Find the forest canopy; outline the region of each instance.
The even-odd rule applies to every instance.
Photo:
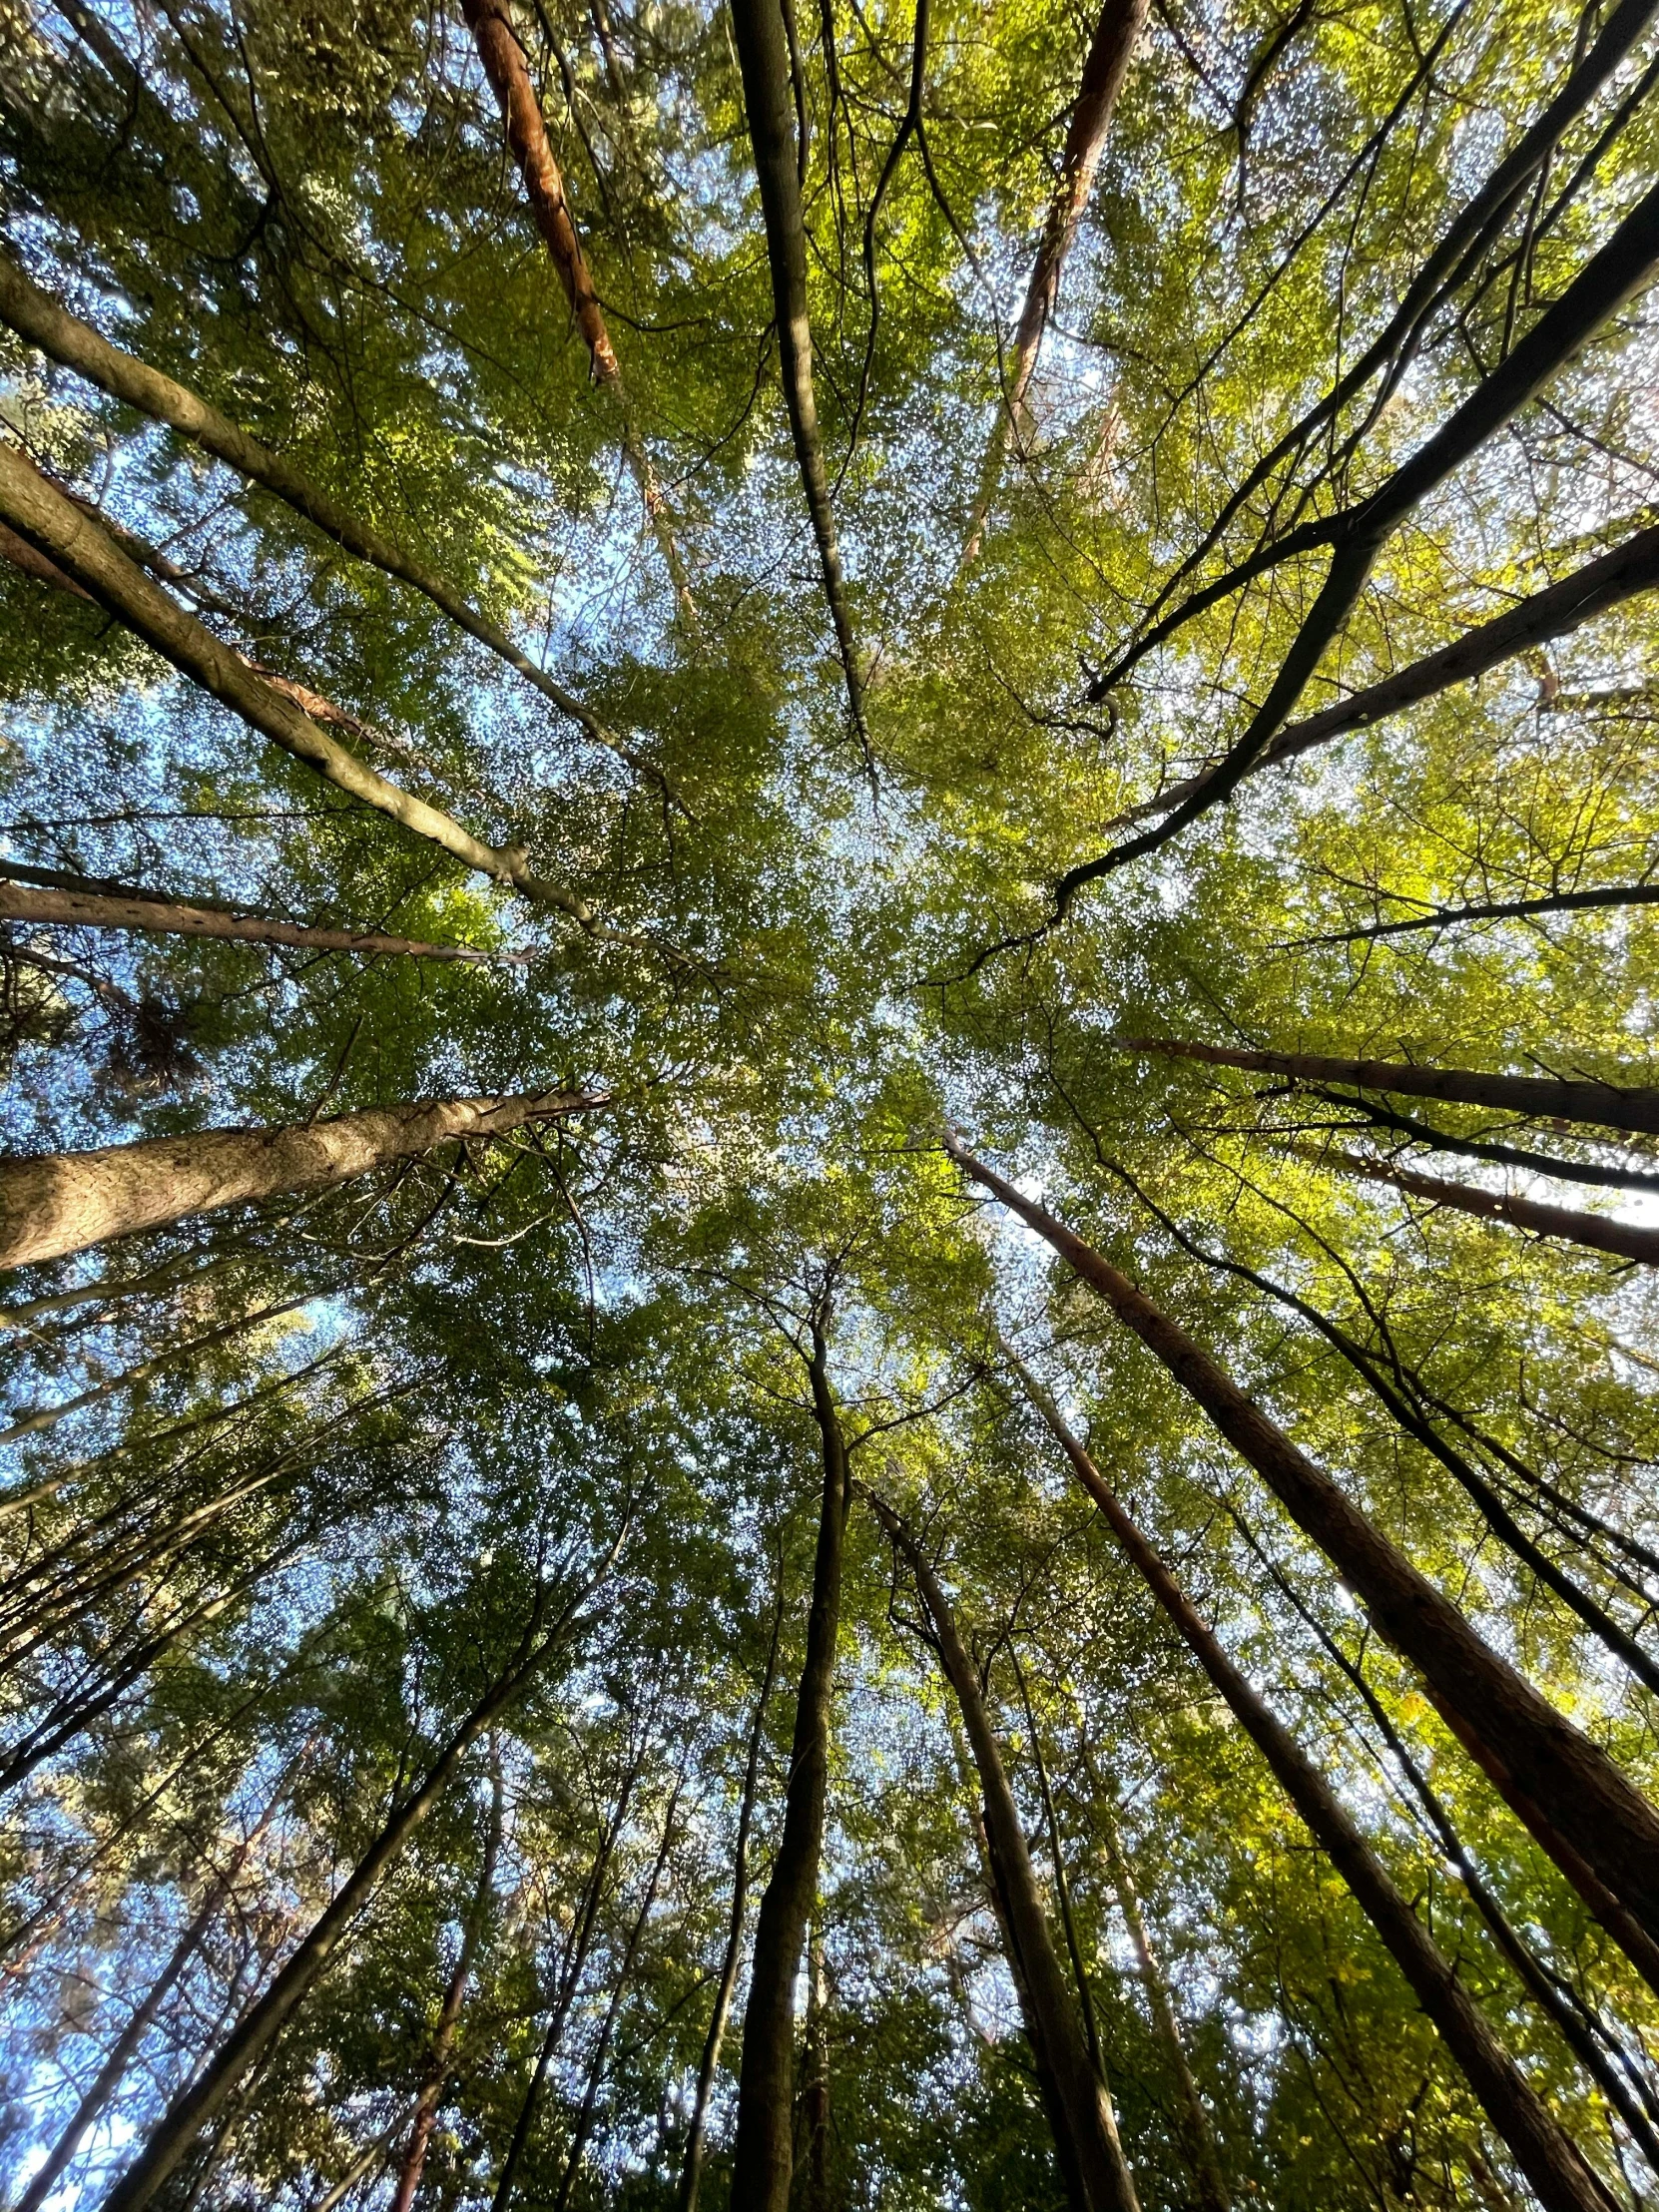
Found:
[[[1659,0],[0,0],[0,2198],[11,2212],[1641,2212],[1659,2193]]]

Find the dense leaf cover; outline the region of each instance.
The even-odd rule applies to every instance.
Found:
[[[576,1105],[333,1184],[189,1214],[16,1270],[0,1289],[8,1347],[0,1544],[2,2186],[25,2204],[99,2203],[221,2062],[336,1902],[327,1955],[143,2200],[172,2206],[685,2206],[694,2132],[707,2135],[699,2202],[762,2204],[731,2190],[756,1913],[783,1853],[829,1429],[850,1453],[821,1857],[810,1866],[793,2046],[795,2202],[1034,2212],[1067,2199],[993,1896],[976,1769],[897,1516],[944,1591],[983,1698],[1145,2212],[1527,2202],[1527,2180],[1331,1861],[1073,1478],[1018,1379],[1014,1349],[1328,1782],[1611,2203],[1659,2193],[1659,1995],[1341,1575],[1171,1374],[1032,1229],[962,1172],[951,1133],[1124,1270],[1638,1789],[1659,1784],[1659,1133],[1150,1048],[1185,1040],[1231,1050],[1659,1086],[1659,39],[1636,0],[1157,0],[1142,26],[1022,367],[1022,306],[1077,168],[1073,118],[1098,25],[1033,0],[795,0],[783,182],[762,207],[754,28],[772,0],[0,0],[0,262],[278,457],[312,508],[31,339],[0,299],[0,1042],[7,1151],[42,1156],[230,1127],[295,1129],[368,1107],[576,1093]],[[346,767],[321,772],[113,596],[17,499],[111,548],[263,699],[322,732]],[[486,67],[491,23],[527,74],[581,259],[573,304]],[[778,206],[799,198],[822,501],[800,410]],[[313,519],[331,501],[447,589],[468,625]],[[1339,716],[1337,706],[1515,615],[1486,658]],[[1623,547],[1632,581],[1558,619],[1528,603]],[[290,941],[164,927],[157,901],[282,924]],[[355,763],[487,848],[481,867],[407,822]],[[135,893],[151,928],[40,900]],[[1602,1226],[1471,1210],[1470,1193],[1533,1200]],[[378,932],[413,951],[305,942],[304,931]],[[1511,190],[1486,191],[1556,102]]]

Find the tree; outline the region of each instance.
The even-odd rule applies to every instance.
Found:
[[[1659,854],[1654,0],[1159,0],[1157,7],[434,0],[27,0],[0,20],[0,1948],[6,2202],[566,2212],[1057,2212],[1065,2205],[1638,2209],[1659,2189],[1659,1507],[1653,1233]],[[1031,1348],[1075,1456],[1013,1387],[998,1333]],[[602,1586],[541,1643],[626,1528]]]

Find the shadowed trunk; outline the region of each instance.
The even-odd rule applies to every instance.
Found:
[[[1298,1145],[1293,1148],[1318,1166],[1339,1168],[1356,1177],[1384,1184],[1436,1206],[1445,1206],[1482,1220],[1502,1222],[1547,1237],[1651,1266],[1659,1265],[1659,1231],[1572,1209],[1431,1176],[1342,1150],[1324,1150]]]
[[[1220,1431],[1259,1473],[1300,1528],[1324,1551],[1369,1609],[1379,1631],[1416,1667],[1448,1726],[1650,1982],[1659,1983],[1659,1815],[1609,1759],[1480,1638],[1464,1616],[1183,1332],[1124,1276],[1057,1220],[948,1137],[945,1146],[964,1171],[1034,1228],[1154,1354]]]
[[[1540,2101],[1318,1770],[1231,1661],[1041,1387],[1017,1363],[1011,1362],[1028,1396],[1065,1452],[1081,1485],[1105,1516],[1121,1546],[1246,1733],[1251,1737],[1318,1845],[1325,1851],[1394,1958],[1546,2212],[1612,2212],[1615,2202]]]
[[[1145,20],[1147,0],[1106,0],[1085,59],[1078,98],[1071,114],[1057,182],[1048,210],[1016,331],[1011,359],[1006,365],[1006,390],[992,430],[958,571],[975,560],[1003,469],[1010,433],[1019,451],[1024,446],[1026,398],[1045,330],[1055,307],[1064,265],[1084,215],[1119,93]]]
[[[828,482],[815,394],[807,277],[808,258],[789,39],[781,0],[732,0],[731,14],[768,243],[782,378],[795,447],[845,682],[849,712],[867,766],[871,756],[861,676]]]
[[[820,1518],[805,1661],[799,1690],[783,1834],[758,1919],[743,2040],[731,2200],[733,2212],[788,2212],[793,2167],[793,2113],[795,2078],[795,1985],[817,1890],[827,1799],[829,1746],[848,1477],[844,1438],[829,1382],[826,1337],[815,1323],[808,1369],[824,1460]]]
[[[1034,2048],[1039,2046],[1052,2077],[1063,2130],[1056,2143],[1065,2165],[1068,2150],[1087,2212],[1139,2212],[1136,2190],[1120,2145],[1110,2101],[1057,1955],[1020,1821],[973,1663],[963,1645],[945,1595],[906,1522],[878,1497],[865,1490],[877,1519],[906,1558],[930,1620],[940,1664],[958,1704],[983,1792],[985,1825],[1012,1945],[1018,1955],[1020,1984],[1031,2006]]]
[[[605,1104],[599,1096],[547,1091],[508,1098],[467,1098],[372,1108],[308,1124],[210,1130],[187,1136],[154,1138],[82,1152],[0,1158],[0,1267],[10,1268],[65,1256],[116,1238],[168,1225],[196,1214],[301,1190],[327,1188],[454,1139],[495,1136],[539,1120],[560,1118]]]
[[[477,1888],[464,1923],[460,1950],[442,2000],[409,2139],[399,2171],[390,2212],[411,2212],[435,2125],[444,2084],[447,2079],[459,2017],[490,1909],[495,1872],[504,1827],[504,1790],[498,1758],[492,1776],[491,1809]]]
[[[735,1849],[733,1889],[727,1939],[709,2030],[703,2048],[678,2197],[678,2212],[696,2212],[705,2153],[707,2112],[729,2017],[740,1959],[748,1892],[749,1848],[767,1710],[775,1677],[783,1617],[784,1581],[781,1561],[771,1637],[750,1735]]]
[[[1276,1075],[1310,1085],[1332,1084],[1481,1106],[1535,1118],[1587,1124],[1631,1132],[1659,1133],[1659,1089],[1621,1086],[1586,1080],[1492,1074],[1456,1068],[1222,1047],[1183,1040],[1116,1037],[1114,1048],[1128,1052],[1178,1057]]]
[[[1604,611],[1659,586],[1659,529],[1658,525],[1470,631],[1452,645],[1425,656],[1281,732],[1247,772],[1253,775],[1316,750],[1352,730],[1368,727],[1424,699],[1477,677],[1538,644],[1568,635]],[[1207,777],[1208,771],[1168,786],[1157,798],[1118,816],[1109,827],[1114,828],[1168,813],[1199,789]]]

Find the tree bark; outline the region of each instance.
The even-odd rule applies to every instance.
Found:
[[[1659,1984],[1659,1815],[1609,1758],[1483,1642],[1461,1613],[1179,1328],[1110,1263],[950,1137],[945,1146],[965,1172],[1034,1228],[1135,1333],[1274,1492],[1298,1526],[1323,1550],[1370,1610],[1378,1629],[1417,1669],[1448,1726],[1646,1977]]]
[[[357,932],[304,926],[228,913],[136,892],[123,896],[27,887],[0,874],[0,918],[47,924],[205,937],[320,951],[344,951],[368,955],[383,954],[468,963],[526,963],[532,955],[439,944],[375,932]]]
[[[631,749],[513,643],[504,631],[471,605],[453,584],[421,563],[192,391],[115,346],[36,287],[6,252],[0,248],[0,315],[23,339],[117,398],[194,441],[248,479],[260,483],[353,555],[410,585],[534,686],[593,739],[637,768],[642,766]]]
[[[748,1891],[748,1855],[764,1734],[765,1719],[776,1672],[783,1617],[784,1583],[781,1559],[772,1632],[750,1735],[736,1841],[733,1889],[727,1939],[710,2025],[703,2050],[678,2195],[678,2212],[696,2212],[705,2153],[707,2112],[730,2011],[741,1955]]]
[[[327,1188],[457,1138],[492,1137],[536,1121],[570,1116],[608,1103],[602,1096],[555,1091],[502,1098],[455,1099],[368,1109],[308,1124],[216,1129],[185,1136],[153,1138],[84,1152],[0,1158],[0,1269],[72,1255],[98,1243],[175,1223],[192,1215],[295,1191]]]
[[[379,1881],[438,1802],[472,1744],[488,1729],[556,1648],[575,1614],[607,1569],[603,1567],[574,1594],[551,1627],[538,1635],[543,1599],[511,1660],[446,1744],[418,1788],[396,1806],[372,1844],[256,2004],[246,2014],[197,2078],[173,2101],[106,2198],[103,2212],[143,2212],[156,2198],[200,2135],[223,2111],[304,1997]]]
[[[1332,1084],[1481,1106],[1539,1119],[1588,1124],[1629,1132],[1659,1133],[1659,1088],[1625,1087],[1590,1080],[1516,1076],[1415,1064],[1239,1049],[1179,1040],[1122,1037],[1111,1040],[1118,1050],[1172,1056],[1283,1076],[1308,1085]]]
[[[534,876],[520,847],[497,849],[476,838],[445,813],[393,786],[326,734],[295,702],[254,671],[244,657],[212,634],[121,551],[101,525],[52,485],[16,450],[0,443],[0,514],[146,643],[246,722],[351,799],[389,818],[492,879],[510,883],[526,895],[558,905],[583,924],[592,920],[592,910],[572,893]]]
[[[1109,2094],[1098,2070],[1056,1951],[1021,1823],[974,1666],[957,1630],[949,1604],[919,1544],[903,1519],[871,1490],[862,1490],[888,1536],[903,1551],[930,1621],[941,1667],[960,1710],[983,1794],[986,1831],[1019,1962],[1019,1976],[1031,2003],[1037,2035],[1052,2075],[1067,2142],[1080,2181],[1085,2212],[1139,2212],[1137,2195],[1118,2137]]]
[[[862,679],[830,494],[815,396],[807,280],[808,259],[789,44],[781,0],[732,0],[731,13],[768,243],[782,379],[796,453],[843,673],[852,724],[868,766],[871,756]]]
[[[808,1367],[823,1462],[820,1520],[805,1660],[798,1697],[783,1834],[758,1917],[743,2040],[731,2201],[733,2212],[788,2212],[793,2163],[795,1983],[817,1891],[828,1791],[828,1764],[848,1476],[845,1444],[828,1374],[826,1338],[815,1321]]]
[[[426,2160],[444,2084],[448,2077],[457,2025],[488,1915],[504,1823],[504,1788],[498,1759],[492,1777],[491,1809],[478,1883],[464,1924],[459,1954],[444,1993],[419,2094],[409,2140],[400,2168],[390,2212],[410,2212]]]
[[[1294,1150],[1321,1166],[1336,1166],[1356,1177],[1386,1184],[1408,1195],[1485,1220],[1504,1222],[1544,1237],[1560,1240],[1643,1264],[1659,1267],[1659,1231],[1583,1212],[1430,1176],[1343,1150],[1297,1145]]]
[[[1501,615],[1468,631],[1462,638],[1282,731],[1247,771],[1251,776],[1320,748],[1350,731],[1369,726],[1455,685],[1471,681],[1532,646],[1568,635],[1602,612],[1659,586],[1659,526],[1655,526],[1553,585],[1520,601]],[[1207,771],[1167,787],[1157,798],[1118,817],[1112,828],[1166,814],[1197,791],[1209,775]]]
[[[1010,434],[1023,446],[1025,403],[1044,333],[1055,306],[1064,266],[1086,210],[1118,96],[1145,21],[1146,0],[1105,0],[1084,64],[1078,98],[1070,116],[1057,184],[1049,205],[1016,331],[1005,391],[991,434],[958,573],[975,560],[1002,473]]]
[[[1123,1549],[1245,1732],[1252,1738],[1315,1841],[1325,1851],[1397,1963],[1426,2015],[1432,2021],[1546,2212],[1612,2212],[1615,2201],[1533,2091],[1325,1779],[1232,1662],[1036,1381],[1012,1362],[1025,1389]]]
[[[698,635],[698,619],[685,566],[672,531],[661,487],[637,426],[537,97],[513,23],[508,0],[463,0],[463,12],[502,112],[510,148],[522,179],[532,214],[553,263],[573,316],[588,350],[595,381],[612,396],[619,413],[624,453],[639,490],[647,518],[670,573],[677,604],[692,636]]]

